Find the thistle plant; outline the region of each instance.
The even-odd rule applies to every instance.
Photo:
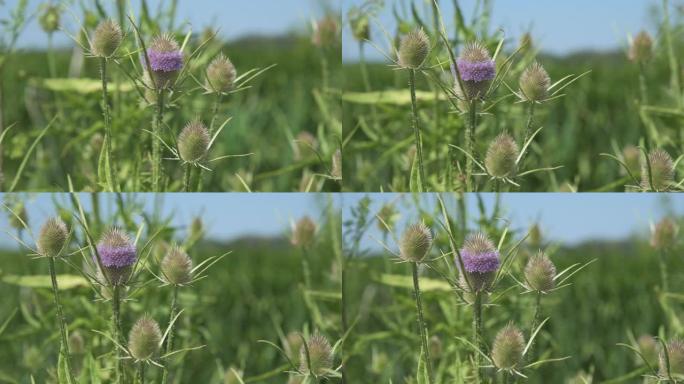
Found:
[[[146,364],[150,363],[159,352],[162,341],[162,336],[161,331],[157,322],[146,316],[137,320],[130,332],[128,340],[128,350],[131,356],[135,361],[138,366],[138,383],[145,384],[145,374]]]
[[[311,273],[309,263],[310,250],[314,243],[316,238],[317,225],[310,217],[304,216],[295,223],[292,224],[291,244],[301,250],[301,259],[302,271],[304,279],[304,285],[307,290],[311,288]]]

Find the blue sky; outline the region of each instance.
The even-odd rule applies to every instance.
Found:
[[[507,213],[505,217],[510,220],[513,229],[526,230],[532,223],[539,222],[545,237],[549,240],[567,245],[571,245],[594,239],[616,240],[623,239],[635,234],[648,234],[651,223],[659,220],[669,212],[684,214],[684,197],[677,194],[664,195],[650,194],[599,194],[593,193],[571,194],[543,193],[510,193],[502,195],[502,205]],[[404,202],[396,205],[401,214],[401,219],[397,224],[397,234],[409,223],[416,222],[418,215],[410,195],[403,195]],[[386,202],[398,201],[401,196],[397,194],[370,194],[373,204],[370,211],[374,213]],[[350,214],[350,208],[357,204],[366,194],[346,194],[343,198],[343,215],[346,221]],[[381,233],[374,226],[363,241],[363,246],[370,249],[380,249],[376,239],[382,239]],[[470,194],[467,198],[467,210],[472,215],[478,212],[476,197]],[[432,207],[438,203],[434,195],[427,194],[421,199],[424,207]],[[482,194],[487,209],[490,213],[496,199],[494,194]],[[471,221],[471,229],[476,229]]]
[[[502,26],[507,37],[516,38],[531,28],[534,38],[541,44],[542,50],[557,54],[561,54],[583,49],[601,50],[619,48],[625,41],[628,33],[634,34],[643,28],[651,30],[652,24],[648,15],[649,6],[662,3],[654,0],[576,0],[570,1],[528,0],[494,0],[493,12],[491,25],[497,28]],[[385,0],[386,7],[378,16],[378,22],[390,33],[395,30],[396,25],[389,5],[407,3],[407,0]],[[343,36],[344,47],[343,56],[345,60],[355,60],[358,56],[358,45],[352,38],[347,27]],[[453,13],[452,0],[441,0],[442,12],[448,30],[453,30],[451,21]],[[476,0],[458,0],[466,16],[472,15]],[[351,6],[363,4],[365,0],[344,0],[344,16]],[[368,46],[367,51],[370,58],[380,58],[375,49]],[[383,33],[379,32],[372,38],[384,41]]]
[[[228,39],[250,34],[275,35],[295,29],[304,30],[310,28],[311,20],[323,14],[322,2],[331,0],[179,0],[176,26],[183,22],[189,22],[194,31],[199,32],[209,25],[220,27],[221,35]],[[18,44],[22,47],[42,47],[46,45],[45,33],[41,29],[35,20],[27,27]],[[8,9],[14,8],[18,0],[5,0],[6,6],[0,9],[0,19],[8,17]],[[55,36],[55,43],[60,45],[71,44],[70,38],[58,32]],[[29,10],[35,10],[45,0],[29,0]],[[65,2],[73,5],[66,7],[74,11],[80,10],[78,0],[66,0]],[[161,0],[147,0],[151,10],[156,10]],[[140,8],[140,0],[130,0],[137,15]],[[73,16],[65,15],[64,19],[73,25]],[[103,0],[102,4],[114,4],[114,0]],[[87,4],[93,0],[84,0],[83,3]]]
[[[322,218],[323,210],[329,195],[321,194],[265,193],[254,194],[240,193],[221,194],[213,193],[193,193],[189,194],[172,193],[158,195],[165,213],[175,213],[172,225],[186,227],[196,215],[202,217],[208,237],[217,240],[228,240],[245,235],[256,235],[271,236],[283,234],[289,230],[291,220],[307,215],[315,219]],[[56,215],[53,199],[63,203],[67,202],[68,194],[26,194],[17,194],[11,198],[21,198],[25,203],[31,228],[36,234],[45,219]],[[15,241],[4,233],[7,231],[16,232],[9,227],[8,214],[3,210],[0,216],[0,247],[15,246]],[[155,194],[137,194],[136,200],[145,202],[147,212],[153,212]],[[104,214],[114,203],[113,194],[102,194],[100,206]],[[85,209],[89,210],[91,206],[90,194],[79,194]],[[0,201],[6,201],[8,197],[0,193]],[[333,197],[338,202],[339,197]]]

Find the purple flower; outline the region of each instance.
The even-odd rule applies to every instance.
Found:
[[[499,254],[496,250],[477,253],[473,253],[463,247],[461,254],[466,272],[471,273],[486,273],[495,272],[500,266]]]
[[[148,53],[151,69],[156,72],[172,72],[179,71],[183,66],[183,54],[179,51],[160,51],[149,49]]]
[[[457,66],[460,74],[463,81],[471,81],[478,82],[489,81],[495,78],[496,72],[495,64],[493,60],[475,61],[475,62],[462,58],[457,58]]]
[[[137,261],[137,253],[135,245],[130,240],[126,234],[117,229],[112,229],[103,236],[101,240],[97,245],[97,250],[104,268],[124,268],[132,266]]]

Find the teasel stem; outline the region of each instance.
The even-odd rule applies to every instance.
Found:
[[[145,364],[144,362],[140,362],[138,366],[139,384],[144,384],[145,382]]]
[[[161,174],[161,145],[160,141],[163,121],[164,101],[164,88],[157,91],[157,102],[156,115],[153,127],[154,136],[153,139],[153,151],[152,156],[153,160],[152,179],[152,186],[153,192],[160,192]]]
[[[529,139],[533,131],[534,120],[535,114],[535,109],[536,103],[533,101],[529,101],[527,109],[527,120],[525,133],[524,138],[521,145],[525,145]],[[529,150],[529,146],[528,149],[525,153],[521,159],[521,165]]]
[[[62,347],[64,349],[59,349],[61,354],[63,350],[67,370],[71,383],[76,383],[72,370],[71,357],[69,349],[68,340],[66,321],[60,299],[57,278],[56,279],[55,262],[54,257],[48,257],[49,263],[49,270],[51,277],[52,287],[55,305],[56,306],[57,318],[60,328],[60,332]]]
[[[477,100],[472,100],[469,105],[468,112],[468,117],[466,131],[466,149],[470,156],[466,160],[466,192],[474,192],[473,171],[473,161],[470,157],[475,158],[475,132],[477,124]]]
[[[323,52],[321,59],[321,66],[323,86],[323,91],[326,92],[329,90],[329,64],[325,52]]]
[[[302,247],[302,259],[301,257],[302,268],[305,286],[308,290],[311,286],[311,275],[308,258],[308,252],[306,248],[307,247]]]
[[[115,192],[117,188],[117,183],[115,179],[115,172],[113,171],[114,161],[112,153],[112,142],[113,138],[112,134],[110,116],[108,91],[107,90],[107,59],[101,56],[100,61],[100,70],[102,86],[102,104],[105,133],[105,138],[104,142],[107,159],[105,163],[105,169],[107,181],[109,185],[109,192]]]
[[[418,268],[418,263],[411,263],[413,276],[414,292],[418,320],[418,324],[424,356],[424,360],[428,375],[428,381],[430,384],[434,383],[434,377],[433,373],[427,334],[427,327],[424,319],[421,294],[419,283]]]
[[[473,305],[473,335],[475,342],[475,346],[482,351],[484,351],[484,346],[482,314],[482,292],[475,292],[475,299]],[[480,370],[481,360],[480,353],[476,351],[474,361],[475,366],[474,369],[476,383],[481,383]]]
[[[178,286],[174,285],[170,310],[169,325],[173,321],[177,314],[178,310],[177,300],[178,296]],[[172,324],[167,337],[165,355],[171,353],[173,346],[174,331],[175,327]],[[166,384],[168,380],[168,376],[169,372],[168,363],[164,365],[161,384]]]
[[[679,74],[680,70],[678,60],[674,49],[672,35],[670,20],[670,13],[669,0],[662,0],[664,19],[664,37],[668,55],[671,74],[670,79],[672,87],[676,94],[677,99],[680,109],[683,105],[683,100],[684,100],[681,90],[680,76]]]
[[[531,344],[527,356],[528,361],[533,361],[535,357],[536,343],[536,339],[532,341],[532,337],[541,320],[541,310],[542,312],[541,301],[542,295],[541,291],[537,291],[535,298],[535,309],[530,331],[530,336]]]
[[[56,65],[55,60],[54,54],[53,39],[53,33],[51,32],[49,33],[48,34],[48,49],[47,54],[48,62],[48,66],[50,77],[53,78],[57,77]]]
[[[4,81],[0,85],[0,137],[4,132],[5,128],[4,121]],[[4,148],[4,144],[0,143],[0,189],[5,190],[3,189],[4,179],[3,164]],[[0,64],[0,78],[4,78],[4,62]]]
[[[419,127],[416,96],[415,89],[415,70],[411,68],[408,69],[409,75],[409,86],[411,95],[412,117],[412,124],[415,136],[415,143],[417,151],[419,170],[420,183],[422,191],[420,192],[427,192],[427,187],[424,170],[422,149],[421,132]]]
[[[185,165],[184,163],[184,169],[183,188],[184,192],[191,192],[191,175],[192,167],[190,163],[186,163]]]
[[[667,256],[666,251],[662,250],[659,253],[659,260],[661,280],[661,288],[663,292],[669,292],[669,280],[667,268]]]
[[[364,86],[365,92],[371,92],[372,88],[368,72],[367,64],[365,56],[365,46],[364,41],[359,41],[359,52],[360,56],[359,61],[360,69]],[[371,117],[373,121],[373,127],[377,130],[379,127],[377,112],[375,105],[371,105],[370,108],[371,113]]]
[[[120,343],[121,333],[120,306],[120,287],[118,284],[112,286],[113,289],[111,303],[112,301],[112,329],[113,339],[118,343]],[[115,373],[116,383],[121,383],[125,381],[123,378],[124,373],[123,368],[123,361],[119,347],[115,345],[116,355]]]

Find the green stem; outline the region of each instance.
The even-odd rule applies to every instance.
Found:
[[[191,192],[191,186],[190,188],[191,182],[191,173],[192,167],[190,163],[186,163],[184,166],[184,176],[183,180],[184,180],[183,184],[183,188],[184,192]]]
[[[121,344],[121,339],[120,300],[120,286],[117,284],[112,287],[113,291],[111,300],[112,304],[112,330],[113,338],[117,343]],[[115,373],[116,383],[120,383],[124,382],[123,360],[121,354],[120,348],[116,345],[114,347],[116,351],[115,356],[116,356]]]
[[[534,333],[540,322],[541,316],[541,298],[542,294],[541,291],[537,291],[535,299],[535,309],[534,313],[533,320],[530,331],[530,340]],[[535,358],[536,341],[533,340],[528,351],[527,358],[528,362],[532,362]]]
[[[115,179],[115,174],[113,171],[114,161],[112,153],[112,142],[113,138],[112,134],[110,117],[109,102],[107,87],[107,59],[103,57],[100,60],[100,67],[102,87],[102,105],[105,133],[105,138],[104,142],[106,154],[105,168],[107,183],[109,186],[109,192],[115,192],[117,188],[117,183]]]
[[[53,43],[53,33],[48,33],[48,49],[47,53],[48,57],[48,65],[49,73],[51,78],[56,78],[57,76],[56,66],[55,61]]]
[[[531,101],[528,103],[527,114],[527,120],[525,134],[524,139],[520,145],[524,146],[530,138],[533,132],[534,119],[535,113],[535,102]],[[521,165],[530,149],[530,147],[528,147],[520,162]]]
[[[221,93],[217,92],[216,95],[212,108],[212,116],[209,128],[209,132],[212,134],[214,133],[216,118],[217,120],[219,110],[222,102],[223,96]]]
[[[4,82],[0,82],[0,136],[3,134],[5,125],[4,124]],[[4,178],[3,167],[4,145],[0,142],[0,190],[4,190],[3,187],[3,182]],[[0,78],[3,78],[4,70],[4,64],[0,62]]]
[[[302,247],[302,259],[301,257],[302,268],[305,286],[307,290],[310,289],[311,285],[311,274],[308,259],[308,252],[306,248],[307,247]]]
[[[665,251],[659,251],[659,260],[661,279],[661,287],[663,292],[669,292],[669,280],[667,268],[667,256]]]
[[[165,354],[169,354],[173,350],[173,346],[174,330],[175,326],[171,325],[173,321],[176,316],[178,309],[177,301],[178,293],[178,286],[174,286],[172,296],[169,320],[169,324],[171,327],[168,334],[166,342],[166,347]],[[168,362],[164,366],[161,383],[166,384],[168,380],[169,369],[168,368]]]
[[[370,78],[368,73],[367,64],[365,57],[365,45],[363,41],[359,41],[359,48],[360,58],[359,62],[365,92],[372,92],[372,87],[370,82]],[[379,129],[379,124],[376,106],[371,104],[370,108],[373,127],[377,132]]]
[[[432,365],[427,334],[427,327],[424,319],[421,294],[419,283],[418,268],[418,263],[411,263],[412,267],[415,300],[418,320],[418,325],[421,339],[425,365],[428,373],[428,381],[430,384],[434,383],[434,377],[432,369]]]
[[[164,103],[164,89],[159,89],[157,95],[157,102],[156,115],[153,127],[154,134],[152,140],[153,147],[152,160],[153,161],[152,168],[152,186],[153,192],[160,192],[161,172],[161,165],[162,161],[161,156],[161,134],[163,121]]]
[[[473,306],[473,337],[476,345],[479,350],[484,351],[484,347],[482,320],[482,292],[476,292],[474,301]],[[475,352],[474,363],[474,371],[476,379],[476,383],[480,383],[480,370],[481,360],[479,352]]]
[[[477,124],[477,99],[470,102],[468,110],[468,117],[466,131],[466,149],[470,156],[466,160],[466,192],[474,192],[473,167],[473,161],[470,157],[475,158],[475,132]]]
[[[76,381],[73,374],[71,362],[71,357],[69,349],[68,340],[66,321],[60,299],[58,284],[56,276],[54,257],[48,257],[49,263],[49,269],[51,277],[55,306],[56,306],[57,318],[60,328],[60,333],[62,345],[62,349],[59,351],[63,351],[68,375],[71,383],[76,383]]]
[[[677,101],[680,108],[683,106],[679,71],[680,71],[677,57],[674,49],[670,22],[669,5],[669,0],[662,0],[664,16],[664,36],[668,54],[671,77],[671,85],[673,90],[676,94]]]
[[[412,122],[415,138],[415,143],[417,151],[419,170],[420,183],[422,191],[420,192],[427,192],[427,187],[424,170],[422,149],[421,132],[419,127],[416,96],[415,89],[415,69],[408,69],[409,75],[409,86],[411,95],[412,117]]]
[[[325,52],[323,52],[321,59],[321,66],[323,86],[323,92],[327,92],[329,89],[329,67],[327,58]]]
[[[144,384],[145,382],[145,362],[140,362],[138,366],[139,380],[139,384]]]

